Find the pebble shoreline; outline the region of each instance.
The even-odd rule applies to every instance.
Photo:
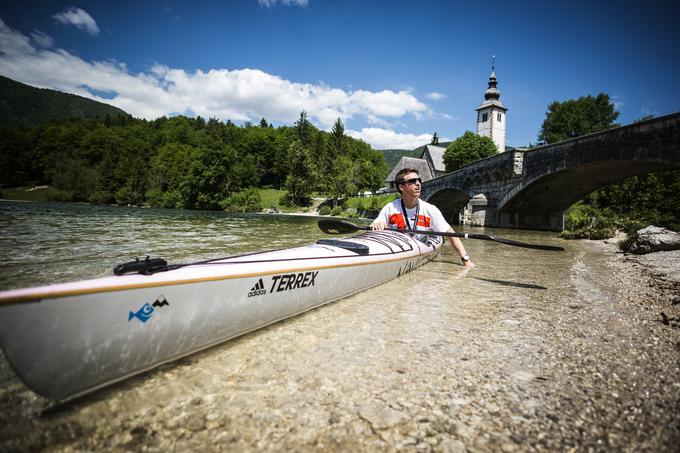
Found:
[[[451,307],[462,320],[447,332],[423,329],[429,346],[425,349],[417,339],[405,339],[381,346],[388,355],[389,374],[373,375],[369,351],[352,350],[351,342],[339,349],[332,332],[312,334],[296,331],[294,322],[237,339],[223,349],[207,351],[71,403],[40,412],[47,404],[13,377],[3,357],[0,372],[0,451],[29,450],[72,451],[106,450],[117,451],[219,450],[242,451],[292,450],[299,451],[435,451],[448,452],[585,450],[590,451],[670,451],[680,446],[680,251],[629,257],[617,252],[614,244],[584,240],[585,258],[571,276],[586,293],[575,292],[571,304],[551,299],[550,292],[535,301],[501,307],[503,329],[498,329],[497,321],[466,312],[464,306]],[[316,372],[300,371],[287,364],[318,352],[337,347],[338,363],[320,363]],[[588,259],[598,256],[609,269],[606,282],[592,282]],[[220,360],[226,379],[216,385],[202,369]],[[343,355],[366,356],[364,366],[345,372],[341,364]],[[298,350],[287,349],[286,337],[308,335]],[[333,316],[333,307],[305,314],[321,321]],[[182,382],[190,391],[164,390],[168,380]],[[275,344],[279,350],[263,354]]]

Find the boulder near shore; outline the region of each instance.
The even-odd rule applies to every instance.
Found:
[[[680,250],[680,233],[651,225],[643,229],[638,230],[636,234],[636,238],[627,245],[624,250],[626,253],[641,254],[645,254],[664,251]]]

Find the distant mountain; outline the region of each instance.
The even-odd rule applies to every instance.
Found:
[[[79,96],[48,89],[42,89],[33,87],[2,76],[0,76],[0,126],[34,126],[55,120],[63,120],[78,117],[99,117],[129,115],[124,111],[116,107]]]
[[[412,150],[394,149],[380,150],[384,155],[385,160],[387,164],[388,171],[391,171],[403,156],[410,157],[420,158],[422,154],[422,147]]]
[[[402,157],[407,156],[405,157],[421,158],[425,148],[425,145],[424,145],[412,150],[396,149],[392,149],[380,150],[384,155],[387,166],[390,171],[392,170]],[[453,142],[440,142],[437,146],[445,148]]]

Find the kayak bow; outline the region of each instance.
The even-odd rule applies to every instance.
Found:
[[[51,399],[59,400],[85,393],[150,369],[267,325],[350,295],[400,276],[433,259],[440,250],[442,240],[424,244],[405,234],[383,231],[369,232],[341,240],[327,239],[302,247],[246,255],[174,267],[148,274],[122,272],[137,268],[133,262],[118,270],[121,275],[48,286],[0,292],[0,345],[19,378],[36,393]]]

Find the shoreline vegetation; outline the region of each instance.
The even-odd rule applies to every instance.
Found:
[[[264,188],[249,188],[231,196],[220,203],[220,210],[230,213],[247,213],[324,216],[373,219],[385,204],[395,199],[398,195],[394,193],[333,199],[314,192],[305,201],[302,206],[292,203],[288,191],[282,189]],[[674,231],[680,231],[680,220],[665,217],[660,219],[658,215],[646,215],[636,212],[626,216],[618,215],[609,208],[603,208],[598,205],[597,192],[565,211],[565,229],[557,235],[564,239],[599,240],[615,240],[620,250],[624,250],[628,243],[636,238],[638,230],[655,223]],[[74,201],[63,198],[60,190],[47,185],[0,188],[0,200],[19,202],[71,202],[103,205],[107,204],[90,201]],[[157,207],[148,203],[126,205],[144,208]]]
[[[388,171],[383,154],[364,142],[346,135],[343,123],[339,118],[330,132],[318,130],[303,110],[294,125],[274,127],[263,118],[258,125],[247,123],[242,126],[216,120],[178,116],[149,121],[127,117],[96,119],[76,119],[31,127],[2,128],[0,147],[7,162],[0,172],[1,188],[48,186],[50,200],[202,210],[224,210],[236,212],[255,212],[259,210],[258,197],[263,189],[284,189],[287,197],[276,204],[307,207],[316,194],[332,200],[331,208],[335,208],[339,201],[360,193],[377,191],[383,184]]]
[[[311,197],[307,206],[299,206],[286,203],[288,191],[269,188],[267,189],[250,189],[246,191],[249,196],[243,197],[240,203],[226,204],[221,208],[226,212],[239,213],[283,214],[289,215],[334,216],[349,218],[372,218],[379,212],[383,205],[396,198],[397,194],[389,194],[352,197],[338,200],[333,207],[333,200],[322,196]],[[59,197],[59,190],[46,185],[40,186],[29,186],[0,189],[0,200],[15,202],[60,202],[73,203],[73,201],[64,200]],[[146,204],[140,205],[127,205],[144,208],[154,207]],[[75,202],[77,203],[100,204],[89,202]]]

